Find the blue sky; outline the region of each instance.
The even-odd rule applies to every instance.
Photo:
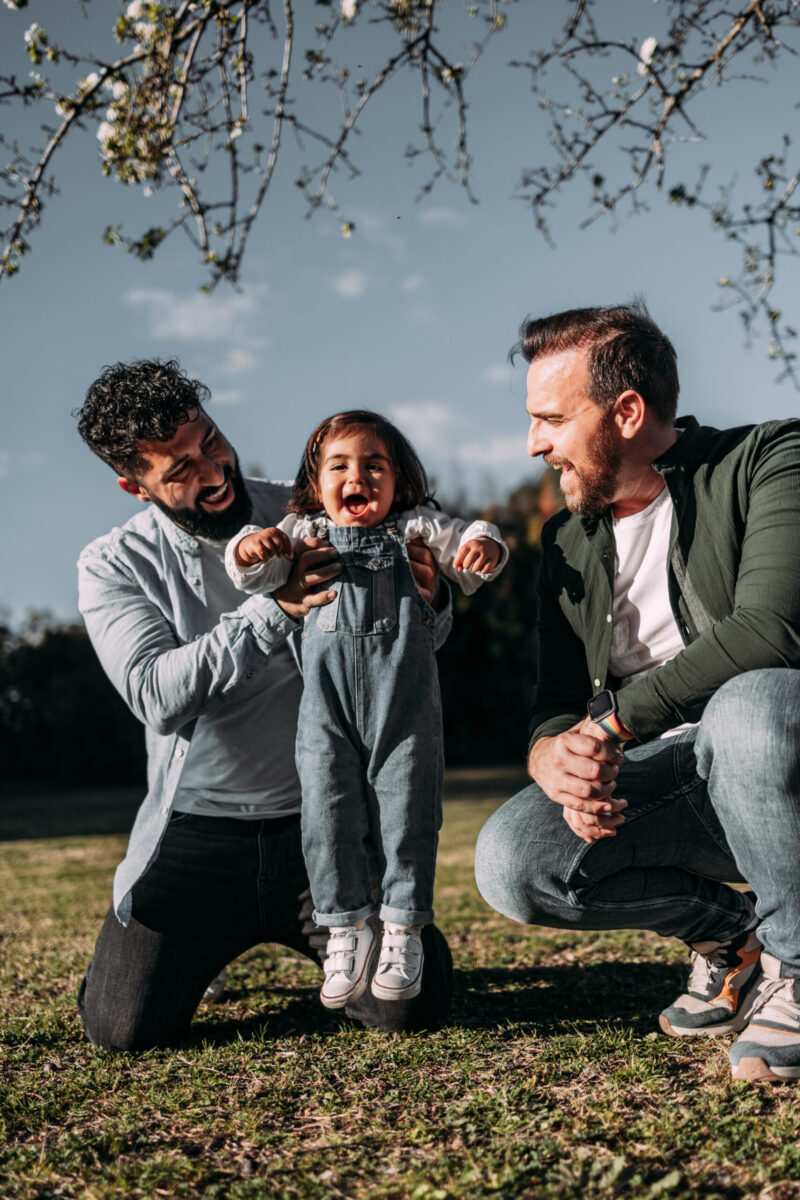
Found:
[[[291,478],[308,432],[320,418],[343,407],[369,406],[390,414],[413,440],[444,497],[462,490],[476,506],[498,497],[539,470],[525,455],[524,367],[509,368],[506,355],[523,317],[583,304],[616,302],[640,292],[678,349],[682,386],[681,410],[718,427],[797,414],[799,396],[790,383],[777,384],[764,339],[746,351],[736,315],[712,313],[718,277],[736,272],[737,252],[710,231],[704,215],[676,210],[651,192],[647,214],[580,230],[584,198],[579,189],[565,191],[553,213],[554,247],[543,240],[526,205],[513,195],[520,168],[546,156],[545,131],[521,71],[508,71],[507,61],[542,38],[568,10],[564,2],[544,7],[523,1],[508,11],[508,27],[473,73],[470,112],[476,206],[457,188],[442,183],[418,205],[413,200],[425,172],[404,162],[402,150],[418,124],[415,89],[403,84],[379,99],[355,151],[363,175],[336,188],[357,233],[346,241],[324,211],[306,221],[290,161],[277,179],[250,245],[240,292],[222,284],[210,298],[199,293],[204,271],[180,234],[148,265],[102,243],[103,227],[121,214],[130,233],[146,225],[152,200],[101,176],[92,132],[67,152],[58,175],[62,194],[51,201],[18,277],[1,285],[5,398],[0,470],[2,576],[0,602],[6,617],[45,607],[66,618],[76,615],[75,560],[84,543],[136,512],[136,502],[118,489],[111,471],[91,455],[78,438],[72,412],[103,365],[134,357],[173,356],[213,389],[212,411],[245,463],[275,478]],[[698,163],[712,161],[722,181],[741,171],[777,136],[776,111],[794,120],[794,81],[788,78],[747,92],[710,91],[704,105],[709,143],[681,151]],[[31,22],[70,29],[70,42],[90,45],[119,11],[110,0],[89,5],[90,21],[80,21],[68,3],[31,2],[20,14],[1,8],[3,68],[26,72],[21,35]],[[603,9],[638,39],[651,34],[658,11],[648,0],[615,0]],[[798,313],[798,277],[787,270],[780,298],[784,311]],[[366,54],[379,34],[365,25],[352,31]]]

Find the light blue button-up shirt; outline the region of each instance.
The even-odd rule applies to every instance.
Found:
[[[151,503],[122,526],[91,542],[79,557],[79,606],[101,665],[134,714],[146,727],[148,790],[134,822],[126,853],[114,876],[113,905],[122,924],[130,921],[132,889],[154,860],[167,825],[197,718],[232,700],[243,699],[256,672],[265,670],[265,657],[288,639],[297,660],[296,639],[290,637],[299,627],[269,596],[252,596],[210,626],[205,602],[200,543]],[[285,484],[249,479],[246,484],[253,502],[253,520],[262,526],[275,525],[284,516],[291,488]],[[436,642],[440,646],[450,629],[450,607],[437,619]],[[264,713],[265,730],[269,728],[269,712]],[[294,746],[287,746],[286,754],[294,755]]]

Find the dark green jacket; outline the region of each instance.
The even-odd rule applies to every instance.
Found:
[[[620,718],[641,743],[682,723],[699,721],[707,701],[725,681],[743,672],[765,667],[800,667],[800,421],[789,420],[723,431],[702,427],[691,416],[675,423],[683,432],[673,447],[653,464],[668,486],[674,506],[668,570],[669,600],[686,647],[674,659],[617,691]],[[563,511],[548,521],[543,530],[543,559],[539,582],[538,636],[539,660],[531,723],[531,740],[565,731],[585,715],[586,700],[600,689],[617,685],[609,674],[615,549],[610,514],[588,520]]]

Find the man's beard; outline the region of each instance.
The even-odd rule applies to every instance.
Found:
[[[233,498],[228,507],[218,513],[204,511],[199,505],[204,496],[212,495],[219,490],[219,485],[202,489],[199,493],[193,508],[173,508],[154,496],[150,497],[153,503],[183,530],[195,536],[217,540],[229,539],[250,521],[252,503],[242,476],[238,460],[235,456],[234,467],[224,466],[225,482],[230,482],[233,488]]]
[[[622,455],[621,448],[612,435],[613,419],[609,413],[599,427],[592,446],[591,459],[588,465],[579,471],[571,462],[575,480],[580,487],[569,495],[564,491],[566,505],[569,511],[580,517],[597,517],[604,513],[613,500],[617,485],[619,467]],[[566,461],[545,457],[545,462],[555,467],[564,466]]]

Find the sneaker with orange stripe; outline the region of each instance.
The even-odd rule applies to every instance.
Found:
[[[763,975],[758,990],[757,1004],[748,1024],[733,1044],[729,1052],[734,1079],[740,1080],[781,1082],[800,1079],[800,979],[796,976],[781,976],[782,962],[764,951],[761,956]]]
[[[761,946],[753,930],[746,930],[728,943],[703,942],[692,944],[692,966],[686,992],[660,1014],[659,1025],[663,1032],[673,1036],[720,1036],[743,1029],[749,1020],[757,1000],[758,985],[761,977],[760,963]]]

